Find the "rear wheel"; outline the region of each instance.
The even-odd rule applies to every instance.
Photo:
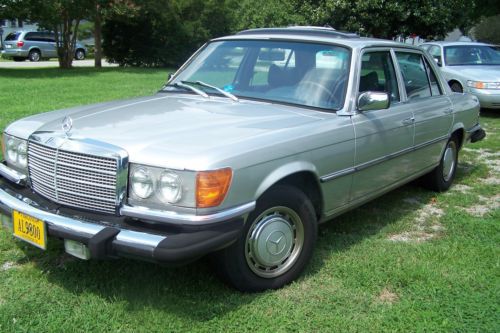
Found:
[[[455,135],[448,142],[442,155],[440,163],[436,168],[424,177],[424,182],[425,186],[432,190],[439,192],[445,191],[449,189],[455,177],[458,160],[458,141]]]
[[[315,211],[310,201],[304,193],[292,186],[276,186],[263,195],[258,201],[255,211],[250,214],[242,235],[234,244],[216,254],[216,263],[218,271],[225,280],[241,291],[248,291],[252,292],[279,288],[291,282],[299,276],[310,259],[312,254],[317,234],[317,225]]]
[[[41,60],[41,54],[39,50],[32,50],[29,52],[28,59],[32,62],[37,62]]]

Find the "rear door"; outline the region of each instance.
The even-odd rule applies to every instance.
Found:
[[[48,57],[52,58],[57,57],[57,52],[55,40],[55,37],[53,33],[45,32],[43,33],[45,48],[47,56]]]
[[[410,172],[415,173],[420,172],[433,166],[439,162],[442,151],[447,140],[453,121],[453,110],[451,102],[448,97],[444,94],[444,88],[437,79],[436,70],[429,60],[418,50],[396,50],[396,56],[400,72],[404,82],[405,94],[405,104],[411,107],[414,115],[415,127],[414,152],[413,154]]]
[[[358,112],[352,117],[356,135],[356,146],[355,169],[351,194],[351,201],[363,200],[363,197],[368,197],[407,177],[411,163],[407,154],[411,152],[413,144],[414,127],[413,118],[413,109],[402,101],[393,54],[389,49],[378,49],[374,50],[365,50],[361,56],[361,65],[359,74],[358,95],[366,91],[387,92],[390,97],[390,107],[386,109]]]

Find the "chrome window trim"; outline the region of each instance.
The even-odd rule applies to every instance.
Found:
[[[334,172],[320,177],[320,182],[323,183],[345,176],[349,175],[354,173],[376,165],[403,155],[417,150],[439,142],[449,139],[449,135],[446,135],[420,144],[416,146],[404,149],[397,152],[386,155],[357,165],[353,167],[351,167]]]

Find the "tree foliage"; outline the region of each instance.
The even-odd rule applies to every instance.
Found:
[[[357,32],[363,35],[390,39],[398,35],[416,34],[426,38],[437,38],[458,27],[465,33],[484,16],[499,14],[498,0],[405,0],[220,0],[0,0],[0,14],[6,18],[11,15],[36,21],[48,29],[60,32],[61,39],[60,60],[62,67],[70,65],[79,20],[85,18],[93,22],[96,41],[96,67],[100,61],[100,34],[102,25],[104,55],[112,61],[122,65],[143,66],[178,66],[197,48],[210,38],[250,28],[298,25],[329,25],[337,29]]]
[[[484,19],[474,28],[474,34],[477,40],[484,42],[495,44],[500,44],[500,14],[495,16],[491,16]]]
[[[197,48],[199,47],[208,39],[229,33],[232,25],[232,11],[234,4],[234,0],[143,0],[135,2],[134,12],[126,11],[108,18],[103,27],[103,35],[104,39],[103,48],[105,56],[111,61],[121,65],[144,66],[178,66]]]

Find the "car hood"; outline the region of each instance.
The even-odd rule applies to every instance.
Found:
[[[63,136],[62,123],[66,115],[72,118],[73,124],[70,134],[70,140],[92,139],[117,146],[127,151],[131,162],[177,168],[201,169],[212,165],[222,156],[226,156],[268,144],[271,137],[274,142],[290,138],[289,132],[307,124],[321,119],[321,112],[307,111],[295,107],[251,101],[234,102],[226,98],[212,97],[208,100],[198,96],[183,94],[160,93],[154,96],[125,101],[120,101],[46,113],[20,120],[7,128],[8,133],[25,139],[35,132],[52,133],[56,136]]]
[[[476,65],[472,66],[447,66],[447,72],[455,74],[467,79],[479,81],[494,82],[500,82],[500,66],[496,65]]]

